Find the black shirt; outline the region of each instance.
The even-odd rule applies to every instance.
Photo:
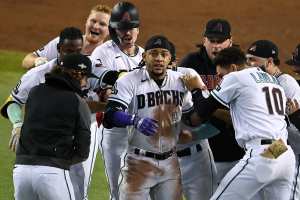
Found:
[[[214,160],[217,162],[235,161],[241,159],[244,154],[244,150],[239,147],[235,139],[233,126],[231,120],[223,120],[227,117],[221,116],[220,114],[217,116],[212,116],[209,121],[213,125],[220,130],[220,134],[217,135],[209,139],[209,143],[212,150],[214,156]],[[199,74],[209,90],[213,90],[220,80],[216,72],[216,67],[209,58],[205,48],[202,44],[199,47],[199,51],[190,53],[184,57],[179,65],[181,67],[185,67],[194,69]]]
[[[17,146],[16,164],[51,166],[69,170],[70,165],[83,161],[88,158],[90,139],[90,112],[86,102],[77,94],[81,94],[79,83],[75,81],[66,74],[50,74],[46,76],[46,82],[37,86],[32,88],[29,94],[25,107],[25,115],[18,147]]]

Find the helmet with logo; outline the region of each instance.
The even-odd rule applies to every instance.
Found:
[[[112,40],[118,44],[120,42],[116,34],[116,29],[123,29],[123,30],[135,28],[139,27],[140,22],[139,20],[139,16],[137,8],[131,3],[129,2],[120,2],[114,6],[111,13],[111,17],[109,23],[109,32],[112,39]]]

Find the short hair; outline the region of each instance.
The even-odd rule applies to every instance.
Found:
[[[223,68],[228,68],[231,64],[235,64],[239,66],[245,65],[246,63],[246,56],[245,54],[240,48],[236,47],[230,47],[222,50],[218,53],[213,61],[213,62],[217,67],[218,65]]]
[[[62,44],[63,43],[65,39],[73,40],[80,39],[83,41],[83,36],[81,30],[75,27],[68,27],[64,29],[63,29],[60,34],[59,39],[59,44]]]
[[[111,14],[111,10],[112,10],[109,6],[100,4],[99,4],[95,6],[91,9],[90,14],[93,12],[102,12],[110,15]]]

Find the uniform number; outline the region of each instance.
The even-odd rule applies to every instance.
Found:
[[[269,113],[270,114],[274,114],[274,109],[278,115],[284,115],[284,110],[282,94],[281,90],[277,88],[272,88],[271,93],[269,87],[266,87],[262,88],[262,90],[265,94],[266,101]],[[271,102],[271,97],[274,100],[272,101]],[[273,101],[273,105],[272,103]]]

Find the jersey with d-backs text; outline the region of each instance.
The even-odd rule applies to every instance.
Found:
[[[300,87],[296,80],[291,76],[288,74],[283,74],[279,76],[278,75],[277,79],[283,88],[287,98],[289,98],[292,100],[298,100],[296,101],[300,102]],[[290,124],[289,128],[288,126],[289,139],[289,143],[293,150],[296,154],[300,154],[300,134],[298,129],[292,124]]]
[[[46,57],[49,61],[53,59],[58,57],[58,53],[59,54],[57,49],[57,45],[59,42],[59,37],[57,37],[55,38],[46,44],[46,45],[35,51],[34,50],[34,54],[40,57]]]
[[[134,56],[130,56],[121,51],[119,47],[111,40],[109,40],[104,43],[96,48],[95,49],[91,55],[91,57],[96,63],[95,67],[105,67],[111,70],[115,70],[118,71],[122,70],[129,71],[134,70],[132,69],[137,68],[142,59],[143,48],[137,46],[138,48]]]
[[[11,95],[16,102],[22,105],[26,103],[30,90],[35,86],[45,82],[45,74],[51,71],[53,67],[57,65],[57,59],[54,59],[38,67],[33,68],[26,72],[21,78],[14,89],[12,90]]]
[[[169,151],[176,146],[177,141],[181,128],[179,124],[182,114],[191,110],[193,106],[191,97],[179,77],[183,74],[181,73],[168,70],[165,78],[160,88],[155,81],[151,79],[146,69],[142,67],[141,69],[133,71],[118,79],[113,89],[113,93],[109,98],[109,100],[118,102],[127,107],[130,114],[135,114],[141,117],[149,117],[158,121],[159,125],[158,131],[153,137],[145,136],[136,129],[132,127],[129,128],[129,146],[138,148],[156,153],[160,153]]]
[[[245,143],[250,140],[258,138],[275,139],[281,138],[285,140],[287,139],[287,134],[285,118],[286,101],[286,97],[283,89],[276,78],[264,72],[260,68],[256,68],[249,68],[239,71],[230,73],[224,76],[222,82],[210,93],[213,97],[225,106],[229,107],[235,131],[235,136],[238,143],[241,147],[245,147]]]

